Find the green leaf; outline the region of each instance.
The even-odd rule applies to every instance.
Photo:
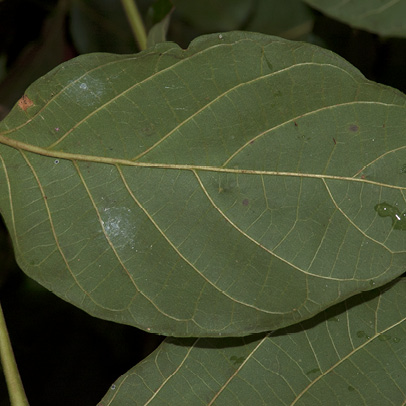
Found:
[[[112,386],[99,405],[119,406],[128,404],[137,405],[235,405],[310,406],[321,405],[372,406],[401,405],[405,401],[406,383],[406,281],[402,280],[388,289],[380,289],[363,293],[329,309],[314,318],[289,328],[265,335],[238,339],[166,339],[158,349],[143,361],[118,379]]]
[[[79,53],[102,52],[131,53],[136,51],[137,47],[121,1],[99,0],[75,0],[70,3],[70,33],[76,49]]]
[[[173,9],[168,12],[168,13],[162,20],[154,25],[148,33],[147,42],[147,48],[152,47],[157,44],[166,41],[166,37],[168,29],[170,22],[171,16]]]
[[[313,0],[302,0],[311,6],[327,15],[352,26],[384,36],[389,37],[406,37],[406,1],[400,1],[365,0],[349,1]]]
[[[367,81],[355,68],[331,52],[313,46],[263,35],[237,32],[200,37],[186,51],[168,42],[136,55],[93,54],[66,62],[32,85],[0,126],[0,209],[12,237],[18,263],[26,273],[57,295],[96,316],[167,335],[184,336],[239,336],[280,328],[308,318],[335,303],[393,280],[405,271],[406,232],[393,226],[391,217],[381,217],[374,207],[384,203],[404,213],[406,177],[402,170],[406,161],[404,130],[406,126],[405,96],[393,89]]]
[[[172,0],[172,2],[181,16],[196,27],[203,29],[206,32],[235,30],[240,28],[245,21],[249,18],[255,4],[255,0],[223,0],[219,2],[216,0]]]
[[[249,31],[259,32],[267,34],[275,35],[290,39],[305,39],[308,34],[313,30],[313,14],[311,9],[301,0],[285,0],[282,8],[280,0],[259,0],[253,9],[248,23],[245,29]]]

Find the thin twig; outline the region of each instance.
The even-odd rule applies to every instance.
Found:
[[[4,316],[0,303],[0,358],[5,377],[9,393],[11,406],[27,406],[29,405],[23,386],[13,352]]]
[[[141,51],[147,48],[147,36],[145,28],[135,0],[121,0],[123,7],[125,11],[136,41],[138,44]]]

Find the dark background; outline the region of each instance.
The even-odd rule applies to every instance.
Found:
[[[31,406],[96,405],[114,381],[155,349],[164,338],[134,328],[96,319],[61,300],[24,275],[15,262],[10,239],[0,217],[0,298],[23,382]],[[97,0],[76,1],[60,0],[4,0],[0,5],[0,120],[4,118],[29,85],[57,65],[82,53],[98,51],[121,53],[139,52],[119,1]],[[406,39],[383,39],[376,35],[352,28],[314,12],[314,27],[302,39],[333,50],[353,64],[369,79],[389,85],[406,93]],[[184,47],[196,36],[210,32],[196,27],[181,14],[180,10],[174,10],[167,38]],[[161,19],[172,6],[168,0],[144,0],[137,2],[148,28]],[[10,405],[4,377],[0,374],[0,406]],[[235,29],[243,29],[247,26],[250,15]]]

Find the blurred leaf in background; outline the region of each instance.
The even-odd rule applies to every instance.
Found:
[[[329,16],[351,26],[378,34],[384,37],[395,37],[406,38],[406,2],[403,0],[387,1],[377,0],[336,1],[326,0],[303,0],[309,5]]]
[[[115,0],[75,0],[71,2],[69,24],[70,31],[75,49],[81,54],[95,52],[130,53],[138,52],[132,32],[122,6],[121,1]]]
[[[44,0],[40,2],[30,1],[15,1],[9,0],[0,3],[0,38],[2,38],[0,53],[2,59],[6,64],[6,73],[4,69],[4,62],[0,86],[0,108],[4,115],[21,96],[26,88],[35,80],[62,62],[70,57],[66,41],[65,20],[67,5],[67,0]]]

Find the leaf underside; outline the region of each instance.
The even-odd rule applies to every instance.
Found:
[[[329,0],[303,0],[308,4],[318,10],[346,24],[387,37],[395,37],[406,38],[406,21],[404,17],[406,13],[406,2],[402,0],[391,0],[387,1],[373,0],[341,1],[333,2]]]
[[[385,203],[402,213],[406,210],[405,96],[393,89],[366,80],[356,69],[335,54],[313,46],[258,34],[234,32],[200,37],[186,51],[168,42],[134,55],[93,54],[81,56],[60,66],[34,83],[0,126],[0,211],[9,229],[19,265],[30,276],[66,300],[96,316],[167,335],[182,336],[239,336],[272,330],[303,320],[353,295],[383,285],[405,272],[406,234],[390,217],[384,217],[374,208]]]
[[[203,338],[193,339],[167,338],[156,351],[117,380],[108,391],[99,406],[141,405],[158,406],[178,404],[199,406],[216,405],[306,406],[339,405],[388,406],[404,404],[406,389],[406,281],[402,280],[391,286],[390,290],[380,289],[362,293],[326,310],[313,318],[275,333],[263,334],[242,338],[212,339]]]

